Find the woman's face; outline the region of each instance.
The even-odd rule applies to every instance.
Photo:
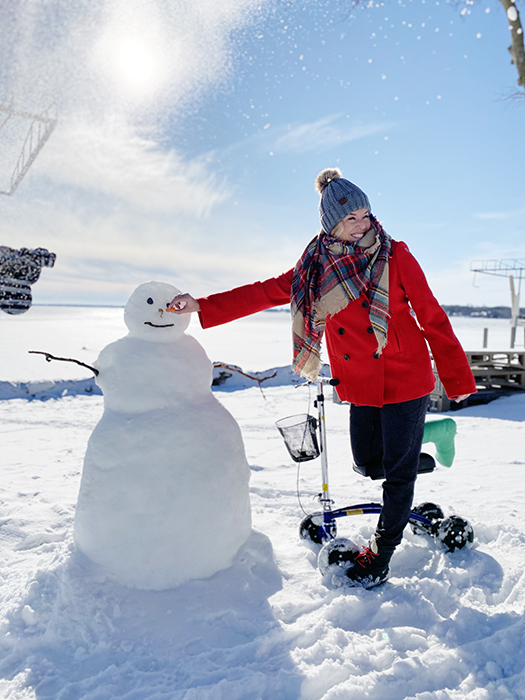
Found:
[[[342,221],[343,228],[341,232],[339,232],[338,237],[343,240],[352,243],[359,241],[367,233],[371,226],[370,215],[370,210],[363,208],[350,213]]]

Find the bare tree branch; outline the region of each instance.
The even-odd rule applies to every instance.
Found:
[[[518,9],[513,0],[499,0],[505,10],[511,34],[511,45],[509,49],[513,62],[516,67],[518,74],[518,84],[525,89],[525,55],[523,29]]]

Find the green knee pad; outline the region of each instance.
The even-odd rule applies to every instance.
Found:
[[[455,421],[449,417],[432,420],[426,420],[425,425],[423,443],[430,442],[435,443],[436,451],[435,457],[438,462],[444,466],[449,467],[452,465],[455,454],[455,447],[454,440],[457,428]]]

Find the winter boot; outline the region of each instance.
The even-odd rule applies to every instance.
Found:
[[[354,566],[348,570],[347,575],[350,585],[360,585],[368,589],[380,585],[386,581],[389,575],[389,563],[394,550],[393,548],[379,548],[375,534],[371,539],[368,547],[364,547],[354,560]]]

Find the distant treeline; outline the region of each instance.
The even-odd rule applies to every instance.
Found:
[[[500,318],[511,319],[511,307],[503,306],[488,307],[484,306],[480,307],[469,305],[441,305],[449,317],[454,316],[479,317],[486,318]],[[290,307],[288,305],[267,309],[266,312],[283,312],[290,313]],[[520,308],[520,316],[525,318],[525,308]]]
[[[448,316],[464,316],[490,318],[502,318],[511,319],[511,311],[510,307],[503,306],[487,307],[478,307],[469,305],[465,306],[459,305],[443,305],[442,308],[444,309]],[[520,308],[520,315],[525,317],[525,308]]]

